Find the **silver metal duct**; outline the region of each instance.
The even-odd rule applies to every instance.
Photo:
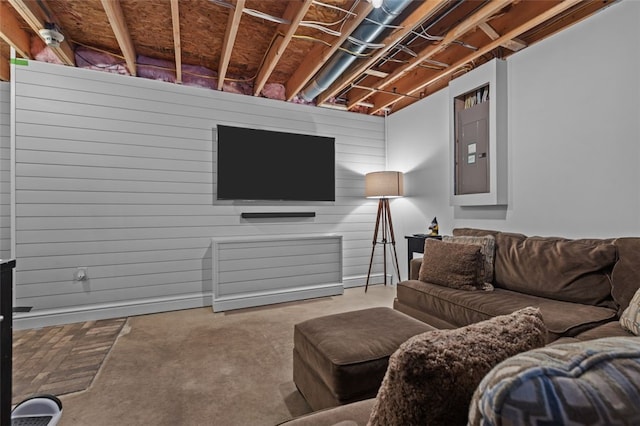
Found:
[[[367,43],[356,43],[346,40],[341,47],[346,50],[355,54],[360,54],[367,48],[366,44],[375,41],[384,30],[386,25],[394,21],[397,16],[413,1],[411,0],[384,0],[382,6],[371,11],[365,20],[352,32],[351,37],[362,41]],[[326,89],[356,60],[356,56],[343,51],[338,51],[333,56],[318,72],[314,78],[299,94],[304,100],[310,102]]]

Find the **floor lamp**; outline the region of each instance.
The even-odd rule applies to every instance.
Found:
[[[365,293],[368,289],[375,249],[377,244],[383,244],[384,278],[384,282],[385,286],[387,282],[387,275],[386,268],[387,264],[386,253],[386,246],[390,243],[392,248],[394,264],[399,281],[401,280],[395,243],[395,238],[389,204],[389,199],[403,196],[403,173],[395,171],[383,171],[369,173],[365,175],[365,196],[368,198],[378,198],[379,200],[370,261],[365,288]],[[381,230],[381,239],[379,239],[379,234]]]

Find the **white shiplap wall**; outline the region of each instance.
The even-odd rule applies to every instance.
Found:
[[[225,93],[30,61],[28,66],[16,66],[16,209],[17,305],[34,307],[33,313],[17,321],[22,326],[207,305],[211,305],[211,237],[335,233],[343,236],[343,277],[346,285],[364,282],[368,266],[377,202],[364,199],[364,173],[385,168],[384,120],[380,118]],[[218,123],[336,137],[336,203],[236,205],[214,201],[214,128]],[[241,211],[316,211],[317,217],[308,219],[241,220]],[[76,267],[88,267],[89,281],[79,282],[72,280]],[[381,274],[381,261],[374,272]]]
[[[10,206],[11,191],[10,186],[11,179],[10,174],[10,82],[0,82],[0,259],[9,259],[11,256],[11,232],[10,223],[11,221]]]

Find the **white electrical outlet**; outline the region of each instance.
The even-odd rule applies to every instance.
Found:
[[[84,267],[78,267],[75,272],[74,275],[74,280],[77,281],[83,281],[88,279],[88,268]]]

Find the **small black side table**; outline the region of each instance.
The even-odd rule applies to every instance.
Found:
[[[407,240],[407,244],[408,266],[408,274],[410,274],[411,262],[413,258],[414,253],[424,253],[424,247],[426,238],[433,238],[437,239],[442,240],[442,235],[432,236],[425,234],[415,234],[410,236],[404,236]]]

